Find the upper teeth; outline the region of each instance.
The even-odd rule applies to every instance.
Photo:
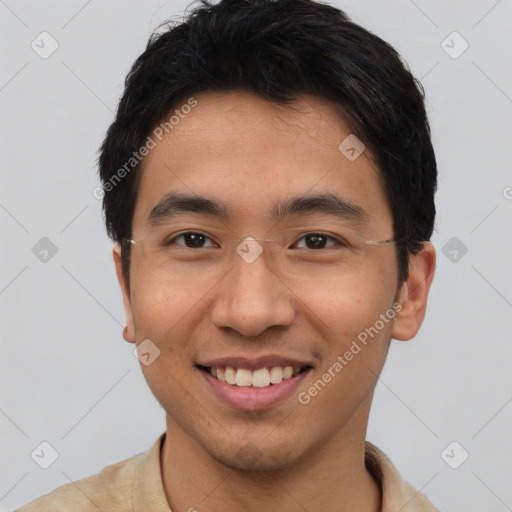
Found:
[[[293,366],[279,367],[278,366],[269,368],[265,367],[252,371],[248,369],[228,367],[222,368],[212,367],[210,370],[212,375],[222,382],[243,387],[257,387],[261,388],[266,387],[272,384],[277,384],[296,375],[300,372],[300,367],[291,367]]]

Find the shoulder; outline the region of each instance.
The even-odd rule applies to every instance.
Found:
[[[423,494],[402,477],[387,455],[381,450],[370,442],[366,441],[365,452],[365,465],[376,481],[381,489],[382,497],[382,512],[391,512],[397,510],[407,510],[407,512],[439,512],[424,494]]]
[[[97,474],[66,484],[20,508],[15,512],[62,512],[72,510],[83,512],[98,512],[98,510],[131,510],[133,485],[137,468],[145,454],[141,453],[128,459],[105,467]]]

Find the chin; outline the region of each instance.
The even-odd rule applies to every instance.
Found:
[[[242,471],[261,472],[275,471],[285,469],[293,464],[297,458],[296,454],[292,453],[289,445],[280,447],[276,446],[272,446],[263,439],[257,444],[252,441],[248,441],[237,448],[236,446],[230,446],[219,452],[215,452],[209,451],[211,457],[226,466],[230,468]]]

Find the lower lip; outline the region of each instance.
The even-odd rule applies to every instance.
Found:
[[[243,387],[224,383],[217,379],[207,372],[198,368],[198,370],[216,396],[228,404],[232,407],[240,410],[251,411],[270,408],[296,394],[297,389],[304,379],[309,373],[311,369],[302,372],[295,376],[285,380],[278,384],[273,384],[264,388],[250,387]]]

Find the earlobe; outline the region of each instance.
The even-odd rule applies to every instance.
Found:
[[[130,290],[123,273],[122,264],[121,247],[119,243],[116,243],[113,248],[113,256],[117,277],[123,296],[123,302],[126,319],[126,326],[123,331],[123,337],[127,342],[134,343],[136,342],[132,307],[131,303]]]
[[[425,316],[429,291],[432,283],[436,266],[436,254],[434,246],[431,242],[425,242],[423,248],[419,253],[410,256],[409,269],[409,274],[407,279],[403,284],[400,292],[398,301],[401,305],[400,311],[396,314],[392,331],[392,338],[402,341],[406,341],[411,339],[416,335],[420,328]]]

